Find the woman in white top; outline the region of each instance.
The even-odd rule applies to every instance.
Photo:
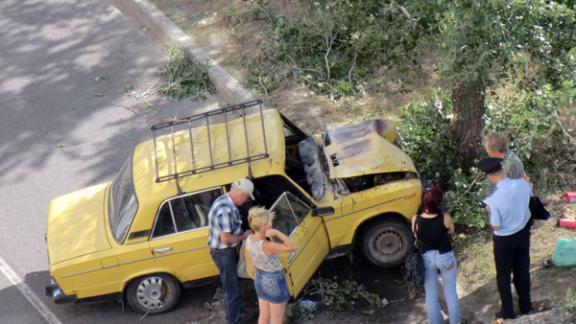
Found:
[[[250,209],[248,216],[249,224],[254,233],[247,238],[246,243],[247,256],[249,260],[248,264],[252,265],[255,274],[254,282],[259,301],[259,324],[279,324],[283,323],[284,316],[287,302],[290,297],[285,277],[284,271],[279,259],[278,254],[286,252],[291,252],[295,250],[295,246],[286,235],[277,230],[271,228],[274,214],[262,207],[254,207]],[[277,243],[272,240],[274,237],[282,243]]]

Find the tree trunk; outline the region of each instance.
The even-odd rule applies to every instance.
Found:
[[[458,138],[459,149],[463,159],[463,166],[467,169],[474,165],[474,161],[479,157],[483,149],[482,144],[482,136],[484,125],[483,117],[485,112],[485,85],[479,81],[464,81],[454,86],[452,94],[452,99],[454,115],[452,122],[452,127]]]

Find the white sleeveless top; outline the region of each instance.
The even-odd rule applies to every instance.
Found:
[[[268,272],[273,272],[282,270],[283,268],[277,255],[272,255],[268,256],[264,254],[262,247],[264,240],[260,240],[255,242],[251,239],[252,235],[250,235],[246,240],[246,248],[250,256],[255,267],[261,270]]]

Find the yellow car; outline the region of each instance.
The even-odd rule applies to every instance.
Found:
[[[299,247],[297,251],[282,256],[291,296],[297,296],[326,257],[361,251],[371,263],[385,267],[398,266],[410,251],[412,239],[408,221],[417,212],[421,196],[421,183],[411,159],[396,145],[397,137],[393,124],[382,120],[370,120],[354,125],[328,128],[324,134],[309,137],[275,109],[263,109],[260,100],[245,103],[152,126],[152,138],[137,145],[117,176],[111,181],[55,198],[49,205],[47,229],[47,244],[52,282],[46,288],[46,293],[58,303],[72,301],[91,301],[112,298],[125,298],[134,310],[154,314],[166,312],[176,305],[182,287],[196,286],[218,278],[218,272],[209,255],[207,217],[212,200],[228,191],[230,183],[239,178],[250,176],[256,187],[254,204],[272,208],[278,214],[273,225],[291,237]]]

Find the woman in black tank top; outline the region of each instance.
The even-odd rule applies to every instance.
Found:
[[[425,283],[426,307],[428,319],[431,324],[444,323],[438,298],[438,275],[443,278],[443,290],[448,310],[450,324],[461,323],[456,285],[457,275],[457,264],[452,248],[450,236],[454,231],[454,224],[452,218],[441,210],[442,202],[442,191],[437,187],[424,191],[422,205],[425,212],[412,218],[412,226],[418,246],[423,257],[425,270]]]

